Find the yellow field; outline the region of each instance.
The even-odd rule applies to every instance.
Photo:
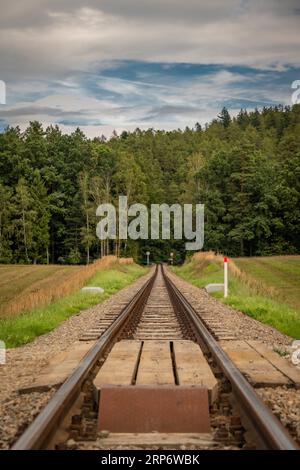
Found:
[[[113,256],[108,256],[88,266],[72,266],[50,265],[0,265],[0,316],[14,315],[41,305],[49,303],[55,299],[62,297],[71,293],[80,288],[88,278],[92,276],[97,269],[104,267],[117,259]]]

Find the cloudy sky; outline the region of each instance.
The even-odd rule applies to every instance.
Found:
[[[195,125],[197,121],[204,123],[215,117],[224,104],[235,114],[241,107],[250,109],[279,103],[291,104],[291,83],[300,78],[300,0],[128,0],[26,0],[20,1],[0,0],[0,79],[5,81],[7,88],[7,104],[0,106],[0,130],[8,125],[20,125],[23,130],[30,120],[38,119],[45,125],[58,123],[64,131],[70,132],[79,125],[89,136],[105,134],[109,136],[113,129],[117,130],[154,127],[168,129]]]

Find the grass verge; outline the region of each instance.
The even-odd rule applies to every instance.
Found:
[[[261,275],[254,277],[256,258],[251,264],[251,258],[245,262],[237,260],[238,270],[234,260],[230,260],[231,269],[229,271],[229,295],[226,300],[221,292],[211,294],[221,301],[263,323],[268,324],[280,331],[294,338],[300,338],[300,313],[297,309],[293,308],[281,294],[281,291],[277,289],[277,285],[273,285],[269,276],[266,280]],[[187,281],[199,287],[204,287],[210,283],[223,283],[223,267],[221,262],[222,258],[208,253],[207,257],[203,252],[202,256],[195,257],[190,261],[179,267],[174,267],[174,272]],[[283,259],[283,269],[285,272],[288,260]],[[252,267],[248,274],[247,268],[243,267],[249,264]],[[276,259],[277,266],[280,270],[280,260]],[[269,260],[271,266],[274,262],[271,256]],[[297,302],[293,297],[293,304]],[[290,260],[294,264],[296,260]]]
[[[0,340],[4,341],[7,348],[17,347],[31,341],[36,337],[46,333],[54,329],[63,321],[82,310],[102,302],[121,289],[134,281],[147,272],[147,268],[135,264],[123,265],[115,263],[105,268],[99,269],[85,284],[104,288],[105,292],[102,294],[94,294],[78,291],[63,298],[59,299],[48,305],[37,308],[14,317],[8,317],[0,319]]]

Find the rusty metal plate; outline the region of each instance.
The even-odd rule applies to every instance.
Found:
[[[155,431],[165,433],[206,433],[210,432],[208,392],[207,388],[199,386],[109,386],[102,386],[100,396],[98,429],[121,433],[146,433]]]

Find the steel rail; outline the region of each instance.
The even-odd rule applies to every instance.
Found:
[[[254,389],[223,350],[203,323],[194,309],[183,295],[167,275],[164,268],[162,268],[164,277],[173,305],[175,305],[185,313],[191,321],[197,333],[203,341],[214,358],[216,362],[231,384],[233,392],[247,417],[253,426],[265,448],[275,450],[299,450],[298,446],[278,419],[263,402]]]
[[[107,348],[109,344],[113,341],[132,315],[144,305],[151,291],[157,272],[157,267],[155,272],[142,288],[124,308],[118,317],[89,351],[69,378],[65,381],[42,411],[12,447],[12,450],[29,450],[45,448],[51,437],[74,402],[80,391],[83,383],[98,360]],[[296,444],[280,422],[264,404],[253,388],[236,367],[207,329],[193,308],[166,274],[162,267],[163,275],[172,301],[179,310],[183,311],[192,323],[196,331],[208,348],[219,366],[231,383],[234,392],[244,412],[255,428],[264,446],[269,449],[286,450],[299,450]]]
[[[155,272],[150,278],[123,309],[118,317],[97,341],[91,349],[85,356],[70,376],[61,386],[50,400],[46,406],[25,431],[11,448],[13,450],[36,450],[45,448],[59,424],[65,416],[76,399],[83,383],[96,363],[108,346],[118,334],[130,318],[135,312],[143,307],[150,293],[157,274],[157,266]]]

